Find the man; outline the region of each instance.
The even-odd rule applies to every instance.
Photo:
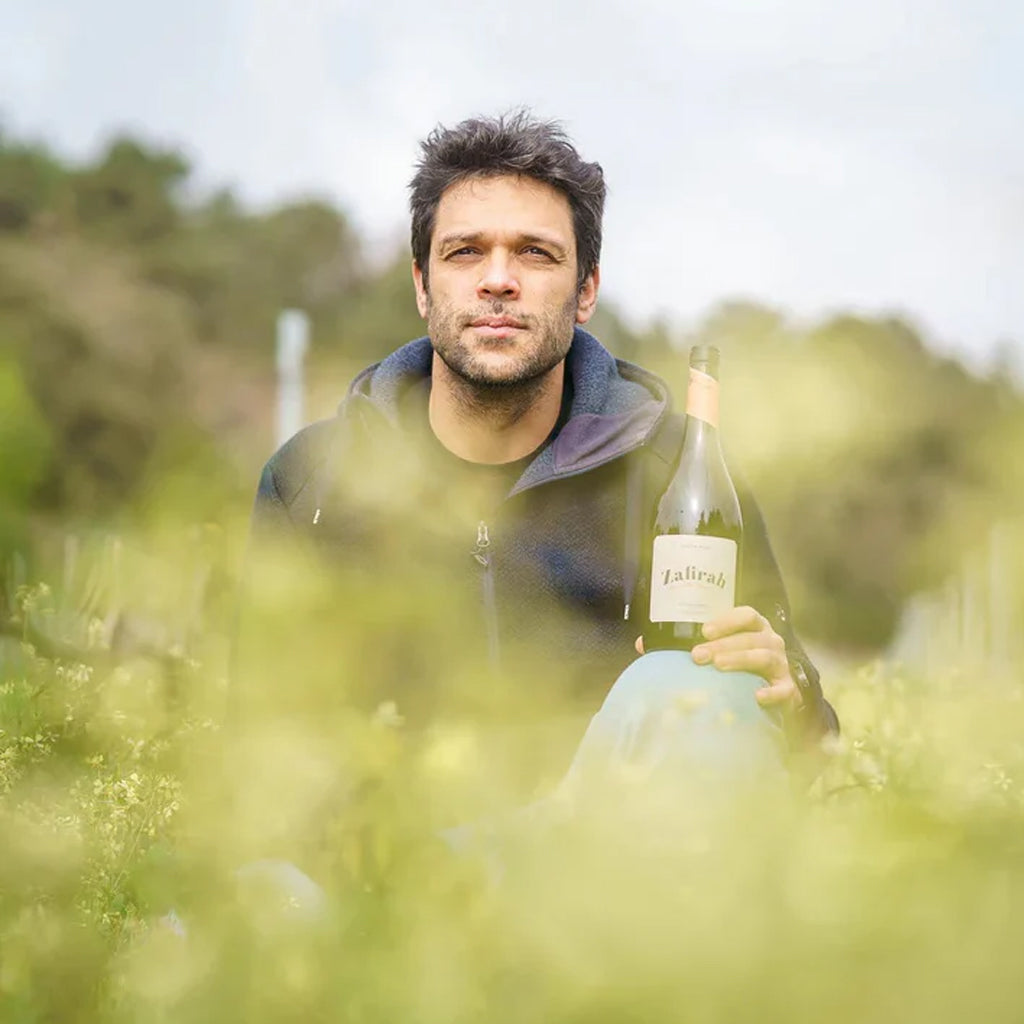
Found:
[[[276,453],[263,471],[254,511],[252,551],[284,538],[303,548],[346,595],[316,605],[343,635],[339,654],[317,659],[322,685],[340,701],[370,709],[389,699],[413,722],[428,722],[438,714],[479,714],[492,720],[539,722],[570,709],[587,719],[635,654],[630,607],[643,596],[640,542],[677,456],[682,433],[665,384],[642,368],[614,359],[584,328],[597,307],[604,187],[600,165],[584,162],[559,127],[518,113],[436,129],[422,144],[422,158],[411,184],[413,283],[427,333],[356,376],[335,419],[311,425]],[[740,605],[710,625],[693,661],[760,676],[757,702],[776,711],[801,743],[837,726],[812,666],[790,625],[786,594],[755,502],[741,493],[745,528]],[[537,775],[550,778],[564,767],[581,732],[577,721],[539,760]]]

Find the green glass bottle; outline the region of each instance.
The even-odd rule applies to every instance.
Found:
[[[677,467],[658,505],[650,553],[649,597],[643,631],[646,650],[690,649],[702,639],[701,625],[735,605],[743,535],[742,517],[737,494],[724,459],[719,436],[719,350],[713,346],[701,345],[691,348],[684,438]]]

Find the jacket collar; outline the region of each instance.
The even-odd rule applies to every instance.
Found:
[[[573,394],[568,420],[551,443],[541,450],[512,490],[512,494],[550,478],[574,475],[608,462],[644,444],[670,409],[670,396],[666,384],[647,370],[612,356],[595,337],[577,326],[567,357],[566,372],[572,378]],[[428,337],[422,337],[399,348],[385,359],[365,369],[353,381],[338,413],[344,415],[359,407],[367,412],[371,408],[395,429],[400,429],[399,407],[406,392],[430,376],[433,351]]]

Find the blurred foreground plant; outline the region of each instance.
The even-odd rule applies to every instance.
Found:
[[[260,719],[217,725],[208,710],[222,683],[213,669],[187,660],[170,690],[167,664],[146,655],[93,665],[43,657],[20,638],[7,637],[0,653],[0,1018],[4,1021],[619,1021],[623,1020],[898,1021],[1020,1020],[1024,999],[1013,979],[1024,927],[1024,688],[1019,677],[980,679],[955,671],[929,680],[878,662],[828,686],[846,729],[808,793],[775,775],[724,786],[685,778],[666,788],[640,776],[623,778],[588,803],[548,817],[525,814],[458,855],[436,837],[445,808],[499,804],[498,750],[491,732],[449,715],[419,735],[404,722],[401,704],[385,704],[374,713],[285,714],[271,702]],[[311,908],[287,890],[238,869],[260,857],[291,861],[324,888],[323,904]],[[21,591],[22,612],[42,615],[53,596],[38,585]]]

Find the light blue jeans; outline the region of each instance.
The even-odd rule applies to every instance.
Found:
[[[687,651],[659,650],[640,656],[619,675],[585,732],[566,775],[550,795],[502,817],[443,830],[441,836],[457,853],[476,848],[489,853],[509,834],[570,819],[585,806],[611,806],[617,793],[634,800],[638,789],[671,800],[677,792],[682,797],[684,785],[732,787],[761,781],[776,782],[785,777],[784,740],[778,715],[759,706],[754,695],[766,682],[749,672],[722,672],[711,666],[696,665]]]
[[[785,775],[782,734],[776,716],[759,708],[753,693],[764,685],[762,678],[743,672],[721,672],[710,666],[697,666],[687,651],[654,651],[636,659],[616,680],[585,732],[565,777],[550,796],[497,818],[446,829],[439,835],[455,853],[482,853],[500,873],[502,839],[569,819],[578,804],[595,795],[602,799],[624,778],[647,789],[668,791],[682,779],[724,783]],[[239,883],[277,894],[288,915],[311,921],[323,915],[328,902],[321,887],[288,861],[266,860],[246,864],[236,872]]]
[[[762,678],[745,672],[722,672],[709,665],[696,665],[687,651],[657,650],[636,659],[617,679],[585,733],[566,778],[592,777],[598,779],[623,769],[649,777],[675,774],[684,769],[731,779],[748,774],[776,773],[782,770],[782,735],[778,717],[757,705],[754,692],[766,685]]]

